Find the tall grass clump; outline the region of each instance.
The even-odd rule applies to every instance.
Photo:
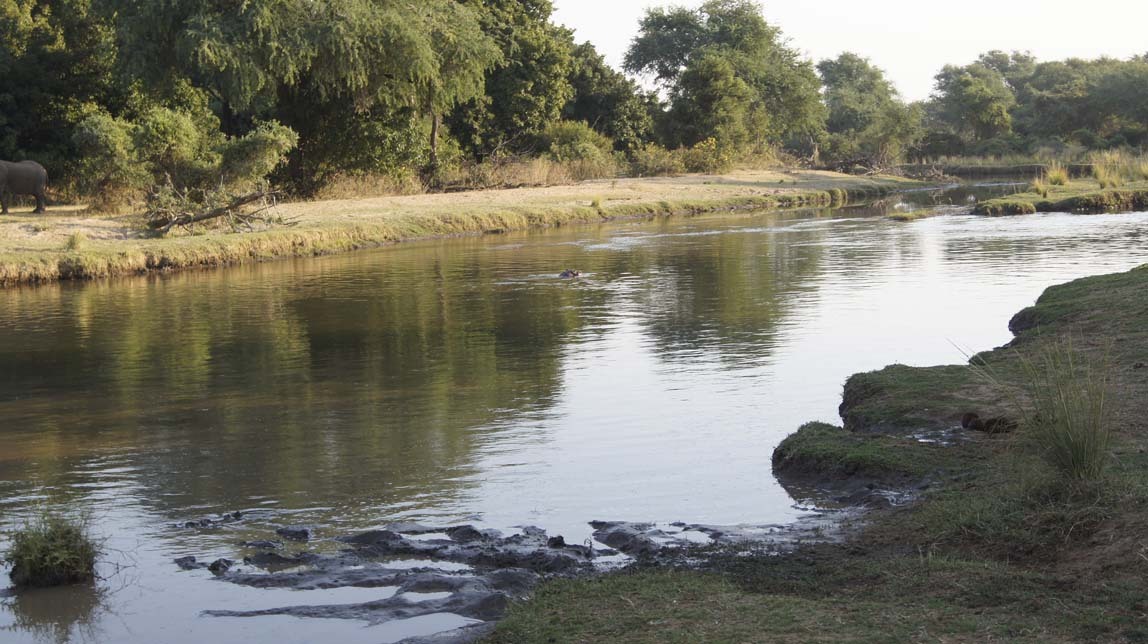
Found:
[[[11,566],[10,576],[14,585],[20,587],[44,587],[91,581],[95,576],[95,562],[100,553],[100,546],[92,537],[86,520],[69,518],[58,514],[46,513],[28,522],[11,535],[11,545],[3,560]]]
[[[1057,343],[1042,350],[1033,357],[1021,361],[1031,408],[1025,420],[1027,434],[1043,457],[1064,477],[1073,481],[1092,481],[1101,477],[1108,463],[1112,434],[1109,422],[1108,389],[1108,367],[1106,361],[1096,364],[1076,353],[1068,343]]]
[[[1069,174],[1067,168],[1057,161],[1053,161],[1049,166],[1045,174],[1045,179],[1049,185],[1058,186],[1063,186],[1068,184],[1069,180]]]
[[[1049,185],[1043,177],[1033,180],[1029,187],[1030,191],[1041,196],[1043,198],[1047,198],[1049,193]]]

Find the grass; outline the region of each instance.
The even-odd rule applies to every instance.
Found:
[[[1065,166],[1054,160],[1048,167],[1044,176],[1047,183],[1053,186],[1066,186],[1069,182],[1069,173]]]
[[[1102,166],[1092,166],[1092,172],[1101,178],[1069,180],[1065,185],[1055,185],[1042,181],[1031,183],[1027,192],[980,202],[975,209],[976,214],[994,216],[1033,214],[1039,212],[1064,212],[1082,214],[1093,214],[1111,212],[1130,212],[1148,209],[1148,180],[1140,180],[1133,182],[1116,181]]]
[[[1063,476],[1074,481],[1093,481],[1101,477],[1108,462],[1112,437],[1108,414],[1108,367],[1103,363],[1095,365],[1072,349],[1071,344],[1056,343],[1043,349],[1031,358],[1022,358],[1028,391],[1034,410],[1025,423],[1026,432],[1049,461]]]
[[[870,513],[864,526],[843,544],[811,544],[779,557],[758,545],[695,553],[705,568],[693,571],[639,569],[599,578],[545,584],[534,600],[515,605],[491,642],[807,642],[998,641],[1021,642],[1148,641],[1148,371],[1148,266],[1124,273],[1083,279],[1050,288],[1009,323],[1017,337],[1009,347],[976,355],[969,365],[916,368],[897,365],[848,379],[841,409],[846,428],[811,422],[781,444],[772,458],[783,483],[790,477],[894,486],[926,477],[933,483],[915,505]],[[965,410],[987,415],[1008,413],[1025,421],[1015,434],[991,435],[957,430]],[[958,438],[947,443],[921,443],[917,436],[944,430]]]
[[[219,229],[200,229],[199,234],[154,238],[139,233],[139,222],[131,217],[98,217],[76,210],[51,209],[48,216],[34,216],[22,211],[0,219],[0,284],[7,285],[69,279],[92,279],[154,271],[239,264],[289,257],[335,253],[413,240],[580,224],[594,224],[621,218],[645,218],[758,209],[835,206],[876,197],[918,183],[898,178],[861,178],[816,171],[741,170],[718,176],[694,175],[672,178],[602,180],[562,186],[281,204],[279,214],[296,225],[239,234]],[[80,249],[68,249],[73,234],[86,236]],[[46,232],[32,232],[29,222],[49,227]]]
[[[87,522],[82,519],[72,519],[58,514],[46,513],[29,522],[11,535],[11,545],[5,556],[6,563],[11,566],[10,578],[17,587],[47,587],[90,581],[95,577],[95,564],[101,548],[90,534]]]

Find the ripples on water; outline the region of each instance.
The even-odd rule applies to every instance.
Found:
[[[590,519],[759,523],[789,520],[798,513],[770,473],[771,448],[806,420],[835,421],[841,384],[848,375],[894,362],[923,365],[964,360],[958,347],[979,351],[1008,341],[1007,319],[1049,286],[1078,276],[1123,270],[1148,261],[1144,232],[1148,215],[1047,215],[1002,219],[950,216],[905,223],[887,221],[865,208],[839,211],[680,219],[420,244],[349,255],[208,272],[0,291],[0,512],[9,526],[43,503],[88,509],[116,552],[112,579],[70,605],[90,606],[77,618],[48,610],[33,596],[0,600],[0,640],[58,641],[61,629],[75,639],[130,641],[236,641],[240,639],[379,641],[427,626],[391,624],[392,633],[345,624],[197,618],[207,608],[317,602],[207,582],[197,573],[175,573],[170,558],[185,554],[234,557],[241,538],[264,538],[272,522],[316,523],[325,537],[395,521],[472,522],[498,528],[535,523],[580,540]],[[174,527],[179,521],[239,509],[256,511],[235,531],[192,531]],[[382,598],[378,592],[348,591],[331,602]],[[583,270],[582,280],[556,279],[566,266]]]

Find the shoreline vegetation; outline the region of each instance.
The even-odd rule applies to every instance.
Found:
[[[810,544],[778,557],[760,546],[696,552],[701,569],[635,568],[593,579],[555,581],[541,587],[533,600],[515,605],[489,642],[673,641],[1136,641],[1148,637],[1144,528],[1148,525],[1148,443],[1145,436],[1148,394],[1148,265],[1124,273],[1086,278],[1052,287],[1008,323],[1016,338],[1007,346],[972,356],[969,364],[920,368],[895,365],[848,379],[841,404],[842,427],[810,422],[781,444],[772,457],[776,474],[799,495],[813,482],[827,493],[854,489],[871,509],[864,525],[840,544]],[[889,503],[885,491],[898,491],[909,503]]]
[[[839,206],[926,184],[897,177],[857,177],[829,172],[800,170],[746,170],[714,175],[589,181],[572,185],[419,195],[286,203],[277,207],[277,215],[294,224],[241,233],[222,229],[162,237],[144,233],[137,217],[89,215],[81,209],[51,208],[47,216],[33,215],[25,208],[0,217],[0,285],[8,286],[64,280],[105,278],[159,271],[244,264],[281,258],[331,254],[410,241],[467,235],[478,235],[625,219],[749,210]]]

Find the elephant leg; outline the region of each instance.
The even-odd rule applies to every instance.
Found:
[[[35,195],[36,203],[36,207],[34,211],[33,210],[34,214],[41,214],[45,213],[46,207],[46,200],[43,192],[40,192]]]
[[[6,191],[0,191],[0,214],[9,214],[9,193]]]

